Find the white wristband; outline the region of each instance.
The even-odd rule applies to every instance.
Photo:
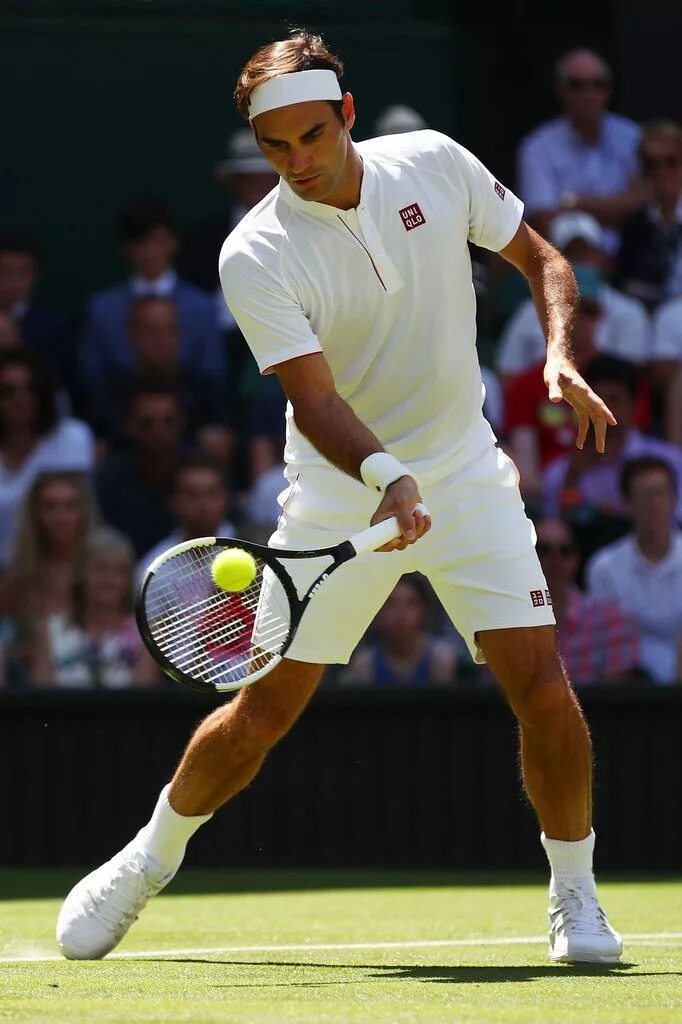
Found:
[[[395,457],[385,452],[373,453],[364,459],[360,467],[360,474],[365,485],[379,491],[383,494],[391,483],[406,475],[413,476],[406,467],[401,464]]]

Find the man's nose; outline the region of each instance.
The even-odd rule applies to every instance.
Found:
[[[293,177],[299,177],[304,176],[305,171],[311,167],[311,154],[302,148],[290,151],[289,162],[290,172]]]

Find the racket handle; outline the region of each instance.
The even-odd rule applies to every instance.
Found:
[[[400,528],[396,517],[391,517],[354,535],[349,540],[358,555],[373,551],[400,536]]]

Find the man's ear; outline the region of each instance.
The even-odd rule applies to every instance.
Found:
[[[355,121],[355,112],[353,96],[350,92],[345,92],[342,98],[342,111],[346,130],[349,131],[353,128]]]

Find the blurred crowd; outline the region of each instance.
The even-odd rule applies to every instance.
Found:
[[[132,197],[118,213],[119,242],[129,276],[92,295],[79,318],[40,300],[41,285],[52,269],[41,262],[40,242],[16,226],[0,227],[0,688],[161,686],[163,679],[141,643],[132,612],[135,585],[154,555],[180,540],[206,535],[235,535],[265,543],[279,515],[278,495],[283,491],[284,400],[275,376],[261,377],[220,293],[217,268],[219,248],[232,228],[277,182],[246,127],[234,133],[214,174],[225,187],[225,211],[181,230],[167,204],[157,196]],[[575,447],[576,425],[568,405],[549,403],[543,378],[545,338],[524,279],[498,256],[471,248],[487,414],[501,444],[515,462],[549,589],[536,598],[554,606],[563,657],[575,683],[675,685],[682,674],[682,127],[662,117],[641,125],[609,110],[613,84],[610,68],[598,54],[575,49],[556,62],[554,85],[559,115],[518,142],[515,190],[525,202],[526,219],[564,253],[574,269],[580,297],[574,344],[577,366],[618,418],[604,455]],[[348,666],[329,675],[331,686],[484,685],[492,678],[474,663],[421,576],[401,579]],[[421,130],[427,121],[410,107],[395,106],[381,113],[374,134]]]

